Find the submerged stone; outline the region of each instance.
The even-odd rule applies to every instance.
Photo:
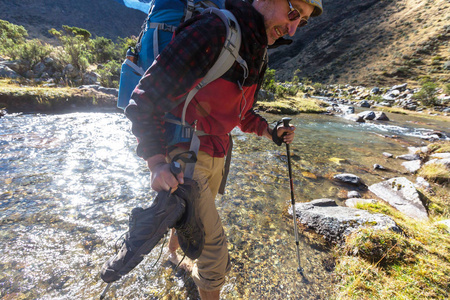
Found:
[[[341,174],[339,174],[334,176],[333,178],[338,181],[345,183],[356,185],[362,185],[364,184],[361,179],[357,176],[353,174],[345,173]]]

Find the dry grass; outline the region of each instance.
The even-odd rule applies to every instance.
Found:
[[[338,280],[336,299],[449,299],[450,293],[450,236],[442,227],[429,222],[419,222],[400,215],[393,209],[386,205],[379,203],[375,204],[366,204],[359,207],[375,213],[384,213],[391,216],[404,231],[404,235],[392,232],[378,232],[368,229],[362,230],[349,237],[345,247],[336,249],[337,260],[336,273]]]
[[[437,120],[445,122],[450,122],[450,116],[446,116],[442,113],[430,110],[421,112],[408,110],[398,107],[377,107],[377,110],[397,114],[410,115],[416,117],[427,119]]]
[[[279,114],[288,114],[311,113],[322,113],[326,112],[326,104],[322,101],[312,98],[304,98],[303,95],[301,96],[277,99],[276,101],[257,101],[257,108],[262,111],[270,113]]]
[[[450,235],[447,228],[435,221],[450,218],[450,201],[448,185],[450,172],[431,164],[423,167],[418,173],[433,182],[430,189],[419,190],[423,201],[427,206],[430,221],[418,221],[407,217],[387,204],[382,203],[368,204],[359,204],[358,208],[367,210],[373,213],[380,213],[390,216],[404,232],[401,234],[387,231],[375,231],[371,229],[363,229],[348,237],[344,246],[335,248],[335,254],[337,258],[336,271],[338,282],[335,299],[448,299],[450,295]],[[450,141],[441,141],[429,145],[430,152],[427,154],[450,152]],[[447,180],[442,183],[443,176]]]

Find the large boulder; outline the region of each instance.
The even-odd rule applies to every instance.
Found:
[[[83,76],[83,84],[86,85],[91,85],[98,84],[100,80],[101,76],[98,73],[94,72],[86,72]]]
[[[345,237],[355,231],[363,227],[370,227],[379,230],[393,230],[397,232],[401,232],[401,230],[391,218],[382,214],[373,214],[367,211],[348,207],[338,206],[334,200],[330,199],[319,199],[306,203],[295,203],[295,211],[298,221],[306,227],[313,230],[317,233],[324,236],[327,241],[335,243],[339,243],[344,242]],[[292,216],[292,207],[288,211]]]
[[[7,78],[16,79],[21,77],[20,75],[10,68],[8,66],[4,65],[0,65],[0,78]]]
[[[375,112],[375,119],[373,120],[384,121],[389,121],[389,119],[385,113],[383,112]]]
[[[412,218],[422,220],[427,220],[428,216],[427,212],[413,183],[404,177],[397,177],[369,186],[369,190],[377,196],[388,203],[399,211]]]
[[[4,61],[0,64],[3,65],[4,65],[11,69],[15,72],[23,76],[30,68],[30,65],[28,61],[22,60],[18,59],[20,60]]]
[[[361,112],[357,115],[361,117],[365,120],[373,120],[376,116],[374,112],[372,111],[363,111],[365,112]]]
[[[360,101],[358,105],[361,107],[368,108],[372,107],[371,106],[370,104],[367,100],[363,100],[361,101]]]

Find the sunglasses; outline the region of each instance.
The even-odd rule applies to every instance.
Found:
[[[308,20],[300,17],[302,16],[301,15],[299,11],[295,8],[294,8],[289,0],[287,0],[288,4],[289,4],[290,10],[288,13],[288,19],[291,21],[295,21],[301,18],[297,28],[305,26],[308,24]]]

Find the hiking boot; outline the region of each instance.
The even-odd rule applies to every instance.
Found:
[[[129,272],[141,262],[146,254],[148,254],[163,237],[168,232],[169,228],[174,227],[176,223],[182,216],[185,211],[185,201],[179,196],[164,191],[158,193],[151,207],[145,209],[138,207],[132,210],[129,221],[129,229],[119,252],[108,260],[103,266],[101,272],[101,276],[102,280],[108,283],[116,281]]]
[[[186,208],[182,218],[178,221],[174,227],[176,229],[180,246],[183,251],[190,259],[195,260],[201,255],[205,241],[205,237],[204,228],[202,223],[196,212],[194,203],[199,197],[199,188],[197,182],[191,179],[185,178],[185,183],[179,186],[177,190],[173,193],[177,194],[186,201]]]

